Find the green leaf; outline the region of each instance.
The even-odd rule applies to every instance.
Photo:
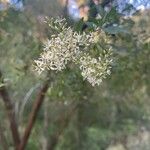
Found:
[[[97,5],[99,6],[96,6],[96,8],[98,12],[101,16],[102,17],[104,17],[106,13],[107,13],[101,5]]]
[[[121,26],[110,26],[105,28],[104,27],[104,31],[108,33],[113,34],[126,33],[126,34],[130,32],[128,30]]]
[[[5,84],[4,83],[0,83],[0,88],[5,86]]]
[[[85,24],[85,22],[83,20],[83,18],[79,20],[74,26],[74,27],[77,32],[81,32],[83,28],[83,27]]]

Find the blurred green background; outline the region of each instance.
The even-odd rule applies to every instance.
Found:
[[[94,26],[98,26],[102,28],[111,39],[111,44],[113,48],[114,61],[112,69],[112,73],[100,86],[92,87],[87,81],[83,81],[78,69],[67,68],[63,73],[56,74],[49,88],[28,142],[26,149],[29,150],[115,150],[150,150],[150,71],[150,30],[149,26],[150,20],[150,10],[139,11],[129,17],[119,14],[113,7],[110,11],[106,11],[100,6],[97,12],[102,17],[97,20],[91,17],[86,23],[90,32]],[[32,70],[33,60],[37,58],[42,50],[43,43],[50,34],[47,27],[43,22],[45,16],[56,17],[63,14],[64,8],[59,1],[53,0],[26,0],[22,10],[17,10],[11,7],[4,10],[0,10],[0,70],[1,70],[15,108],[16,117],[19,127],[20,134],[22,135],[27,123],[28,117],[38,90],[45,78],[45,75],[39,76]],[[9,128],[9,124],[3,102],[0,97],[0,128],[7,140],[7,149],[14,150],[12,138]],[[75,23],[77,30],[85,23],[81,20]],[[0,150],[3,150],[3,144],[0,142]],[[76,108],[73,107],[78,104]]]

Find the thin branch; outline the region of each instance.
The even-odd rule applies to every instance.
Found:
[[[62,126],[58,128],[58,129],[49,139],[47,150],[54,150],[56,146],[59,141],[59,139],[62,134],[68,125],[74,113],[75,112],[78,105],[79,104],[74,102],[68,106],[70,107],[70,105],[74,105],[72,106],[74,107],[69,108],[69,112],[68,110],[67,115],[60,116],[59,120],[57,120],[58,124],[59,124]]]
[[[16,120],[15,111],[12,101],[9,96],[8,92],[5,86],[5,84],[2,77],[2,73],[0,71],[0,79],[3,85],[3,86],[0,87],[0,94],[5,105],[5,107],[8,117],[10,123],[10,127],[12,134],[13,139],[15,146],[16,150],[17,150],[20,143],[20,139],[19,135],[18,126]]]
[[[22,102],[19,113],[19,120],[21,120],[21,119],[23,115],[24,109],[26,104],[30,98],[35,89],[36,89],[41,86],[40,85],[39,83],[37,84],[28,91],[22,101]],[[21,122],[22,121],[20,121],[20,122]]]
[[[19,150],[24,150],[26,146],[30,135],[36,119],[39,111],[41,107],[45,97],[45,95],[48,89],[49,85],[49,80],[47,80],[44,84],[42,88],[40,90],[37,97],[34,102],[31,113],[30,114],[28,123],[24,133],[23,137],[19,146]]]
[[[4,150],[8,150],[8,148],[5,136],[3,133],[3,129],[1,125],[0,126],[0,145],[2,145],[3,149]]]

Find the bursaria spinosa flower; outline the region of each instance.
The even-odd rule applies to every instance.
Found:
[[[91,56],[90,55],[89,51],[91,51],[92,46],[100,41],[100,35],[102,38],[104,33],[98,33],[100,32],[98,30],[93,32],[88,33],[84,32],[83,33],[79,33],[75,31],[70,27],[68,27],[65,20],[63,19],[53,19],[53,18],[47,21],[47,22],[51,30],[56,30],[55,34],[51,35],[51,38],[46,41],[45,40],[43,51],[40,55],[39,59],[35,60],[35,69],[39,74],[46,70],[48,70],[61,71],[67,67],[65,66],[71,62],[72,62],[78,65],[81,71],[81,75],[82,75],[84,79],[88,80],[93,86],[95,85],[99,85],[102,81],[110,72],[111,65],[112,59],[108,58],[111,56],[110,51],[110,50],[104,55],[99,54],[99,56],[95,58]]]
[[[111,67],[110,64],[112,63],[112,59],[110,57],[109,59],[109,54],[110,56],[111,52],[110,50],[107,54],[102,57],[100,56],[97,58],[92,58],[89,54],[85,53],[80,59],[79,62],[81,73],[84,79],[86,79],[93,85],[91,86],[99,85],[100,85],[100,84],[104,78],[106,78],[107,75],[110,75],[111,71],[110,72]]]

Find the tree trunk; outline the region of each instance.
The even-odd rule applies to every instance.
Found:
[[[20,143],[20,139],[19,135],[18,126],[16,120],[15,110],[11,99],[10,98],[6,88],[2,77],[2,73],[0,71],[0,77],[1,83],[4,84],[4,85],[1,86],[0,89],[0,94],[5,105],[5,107],[8,117],[10,125],[10,130],[11,128],[12,135],[16,150],[18,150],[18,147]]]
[[[37,97],[34,102],[31,113],[30,114],[28,123],[24,133],[23,137],[19,146],[19,150],[24,150],[26,146],[30,135],[36,119],[39,111],[41,107],[45,97],[47,91],[49,87],[49,80],[47,80],[44,84],[40,91],[39,92]]]

